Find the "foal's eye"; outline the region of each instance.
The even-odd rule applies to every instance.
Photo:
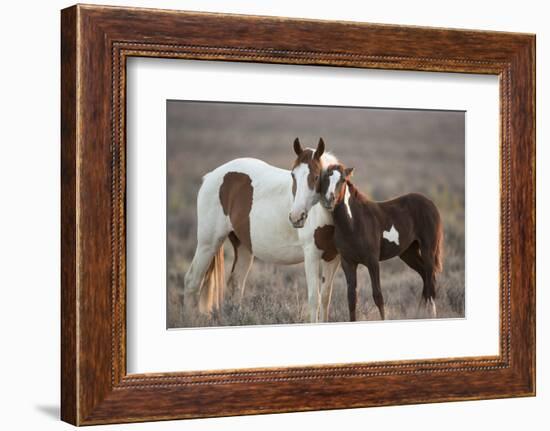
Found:
[[[318,181],[319,177],[320,176],[315,176],[314,181]]]

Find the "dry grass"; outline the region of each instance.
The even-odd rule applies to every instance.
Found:
[[[176,284],[183,284],[183,277],[192,259],[196,243],[196,195],[203,175],[223,163],[238,157],[255,157],[287,169],[293,160],[292,141],[298,135],[304,145],[314,146],[320,135],[341,161],[356,168],[354,178],[356,185],[375,200],[383,200],[412,191],[424,193],[436,203],[444,220],[445,238],[444,272],[438,277],[437,299],[438,317],[464,317],[464,113],[446,112],[298,107],[178,102],[169,102],[167,126],[168,141],[167,214],[168,327],[184,327],[302,323],[307,321],[306,285],[303,265],[279,266],[255,260],[242,304],[232,298],[226,299],[222,311],[211,316],[202,316],[190,309],[180,309],[175,290]],[[415,319],[422,288],[421,278],[397,258],[381,263],[381,283],[386,305],[386,317],[390,319]],[[378,312],[372,300],[368,271],[362,267],[358,274],[358,320],[379,320]],[[345,321],[349,320],[344,274],[339,270],[335,279],[329,321]],[[232,261],[232,248],[226,243],[226,273],[228,277]]]

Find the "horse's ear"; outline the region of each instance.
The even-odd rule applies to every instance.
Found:
[[[344,171],[344,177],[347,178],[351,177],[353,174],[354,168],[346,168]]]
[[[317,148],[314,154],[314,158],[318,160],[320,159],[325,150],[325,144],[323,139],[321,137],[320,139]]]
[[[299,156],[303,151],[303,150],[299,141],[298,136],[294,141],[293,145],[295,153]]]

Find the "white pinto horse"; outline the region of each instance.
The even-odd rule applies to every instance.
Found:
[[[241,301],[245,287],[246,279],[255,257],[267,262],[286,265],[304,262],[307,285],[309,316],[310,322],[328,321],[328,311],[334,275],[341,261],[333,242],[334,227],[332,214],[318,203],[320,199],[320,180],[322,171],[330,165],[338,163],[335,157],[325,151],[325,144],[321,138],[316,149],[307,148],[303,149],[297,137],[293,146],[297,157],[290,171],[278,168],[256,159],[248,158],[235,159],[206,174],[198,193],[197,204],[198,225],[197,234],[197,247],[191,264],[185,276],[184,290],[194,306],[207,313],[219,308],[222,304],[225,285],[223,243],[228,237],[234,248],[235,258],[228,283],[232,292],[239,289]],[[183,302],[183,289],[179,293]]]

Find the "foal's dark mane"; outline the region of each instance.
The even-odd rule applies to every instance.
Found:
[[[368,203],[383,204],[399,197],[394,196],[384,200],[380,201],[372,199],[367,193],[362,191],[353,183],[349,179],[345,181],[350,193],[350,196],[364,203],[370,202]]]
[[[366,202],[371,201],[371,199],[363,192],[358,189],[350,180],[346,180],[346,185],[348,188],[351,196],[355,198],[359,198],[359,200]]]

